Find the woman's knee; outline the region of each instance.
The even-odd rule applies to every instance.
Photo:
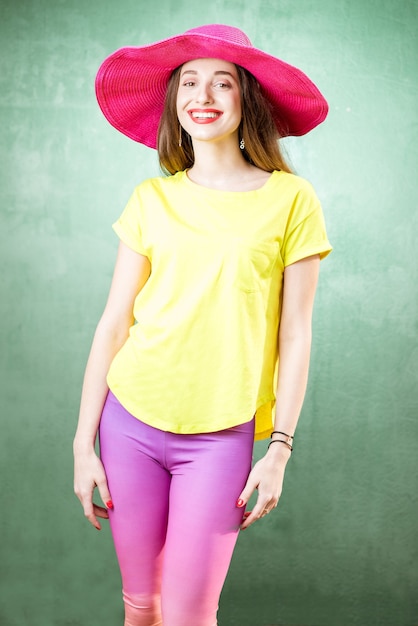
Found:
[[[125,610],[125,619],[124,626],[162,626],[160,603],[160,596],[156,594],[136,593],[130,593],[124,592],[123,595]]]

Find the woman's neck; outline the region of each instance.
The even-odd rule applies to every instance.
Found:
[[[254,190],[262,187],[270,176],[270,173],[255,167],[245,160],[238,146],[234,146],[228,149],[224,146],[218,146],[211,143],[196,142],[194,146],[195,160],[194,164],[188,171],[188,177],[194,182],[205,187],[226,191],[245,191]]]

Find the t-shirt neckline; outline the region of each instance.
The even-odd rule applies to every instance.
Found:
[[[258,189],[243,191],[227,191],[204,186],[191,180],[187,174],[188,170],[187,169],[177,173],[180,182],[197,191],[204,193],[234,197],[246,195],[245,196],[257,195],[268,190],[278,175],[282,173],[280,170],[274,170],[266,181]]]

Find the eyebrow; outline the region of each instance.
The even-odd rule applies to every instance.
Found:
[[[236,80],[236,76],[230,72],[226,70],[220,70],[214,72],[214,75],[227,75]],[[186,71],[182,72],[181,76],[183,76],[187,74],[197,75],[198,73],[197,71],[193,70],[184,70]]]

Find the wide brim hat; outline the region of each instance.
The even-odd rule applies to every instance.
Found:
[[[261,87],[263,94],[271,104],[274,120],[281,136],[300,136],[306,134],[324,120],[328,112],[328,104],[314,83],[299,69],[254,47],[248,37],[238,28],[225,25],[213,24],[199,27],[149,45],[137,47],[125,47],[117,50],[105,59],[98,71],[95,84],[98,103],[103,113],[112,126],[130,138],[152,148],[156,148],[158,129],[164,106],[167,84],[174,69],[191,60],[202,58],[218,58],[242,66],[254,75]]]

